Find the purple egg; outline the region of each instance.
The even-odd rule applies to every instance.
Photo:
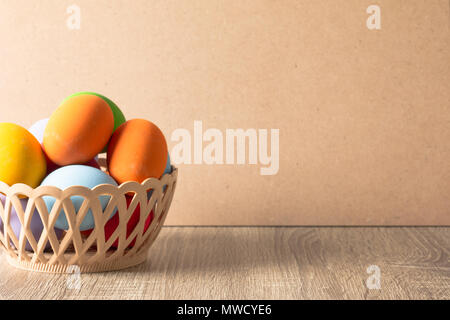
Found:
[[[35,208],[30,224],[30,229],[37,243],[39,241],[41,234],[43,230],[43,225],[41,219],[37,210]],[[19,240],[22,227],[20,220],[13,205],[11,204],[10,224],[12,228],[17,239]],[[25,210],[29,199],[21,199],[20,202],[22,206],[23,210]],[[0,194],[0,200],[3,206],[5,206],[6,198],[3,194]],[[56,237],[60,238],[62,234],[62,230],[55,229]],[[26,247],[25,247],[27,251],[33,251],[31,246],[27,240]],[[3,222],[0,217],[0,232],[3,233]],[[45,248],[50,249],[51,247],[50,242],[48,241]]]

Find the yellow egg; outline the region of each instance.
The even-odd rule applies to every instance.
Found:
[[[40,144],[34,136],[24,128],[18,125],[9,123],[0,123],[0,181],[1,181],[11,186],[17,183],[23,183],[28,185],[33,188],[38,186],[43,179],[46,173],[46,160]]]

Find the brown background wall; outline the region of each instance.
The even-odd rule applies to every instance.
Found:
[[[144,117],[158,124],[166,134],[171,149],[176,143],[169,140],[174,129],[185,128],[192,132],[194,120],[202,120],[204,128],[218,128],[224,132],[228,128],[280,129],[280,169],[276,176],[261,176],[259,165],[180,165],[179,185],[168,220],[169,224],[295,225],[450,224],[450,45],[449,0],[309,0],[179,0],[173,1],[111,0],[0,0],[0,99],[1,121],[17,122],[27,127],[37,120],[48,117],[62,99],[74,92],[88,90],[100,92],[114,99],[129,118]],[[382,30],[368,30],[366,8],[372,4],[381,5]],[[81,30],[68,30],[66,8],[75,2],[81,9]]]

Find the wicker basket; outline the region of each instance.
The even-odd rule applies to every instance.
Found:
[[[134,182],[128,182],[118,186],[100,185],[91,190],[84,187],[74,186],[63,191],[55,187],[43,186],[33,189],[24,184],[8,185],[0,181],[0,193],[6,196],[4,206],[0,201],[0,217],[4,225],[0,232],[0,242],[11,265],[22,269],[52,273],[64,273],[73,272],[75,266],[79,267],[80,272],[101,272],[122,269],[145,262],[148,250],[158,235],[169,210],[176,186],[178,170],[173,167],[173,173],[164,175],[160,180],[154,178],[148,179],[141,184]],[[90,208],[95,221],[95,228],[87,237],[80,232],[79,227]],[[119,223],[113,234],[105,241],[105,225],[116,208],[119,216]],[[62,208],[70,227],[58,239],[54,226]],[[35,239],[29,225],[34,214],[42,221],[43,229],[39,239]],[[139,223],[127,238],[127,224],[138,204],[140,209]],[[10,222],[12,206],[13,206],[22,225],[19,237],[15,234]],[[78,213],[76,213],[70,197],[81,196],[85,199]],[[43,199],[44,195],[56,198],[54,206],[49,214]],[[111,196],[107,207],[103,211],[98,196]],[[151,224],[145,232],[144,226],[149,214],[154,214]],[[133,195],[131,204],[127,206],[126,195]],[[149,189],[153,189],[149,199],[147,195]],[[22,205],[24,199],[27,200],[25,210]],[[118,248],[112,245],[118,238]],[[134,245],[129,245],[135,240]]]

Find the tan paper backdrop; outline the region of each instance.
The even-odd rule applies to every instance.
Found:
[[[0,0],[0,99],[1,121],[17,122],[27,127],[36,120],[48,117],[61,100],[73,92],[88,90],[100,92],[114,99],[129,118],[144,117],[158,124],[166,134],[171,149],[177,144],[171,140],[172,131],[186,127],[192,134],[194,120],[202,120],[204,129],[216,128],[222,131],[235,128],[280,129],[280,167],[277,175],[260,176],[260,165],[180,165],[179,184],[167,224],[236,225],[450,225],[450,36],[448,0],[279,0],[69,0]],[[368,30],[366,7],[375,3],[381,7],[381,30]],[[68,30],[66,9],[75,3],[81,10],[81,30]]]

